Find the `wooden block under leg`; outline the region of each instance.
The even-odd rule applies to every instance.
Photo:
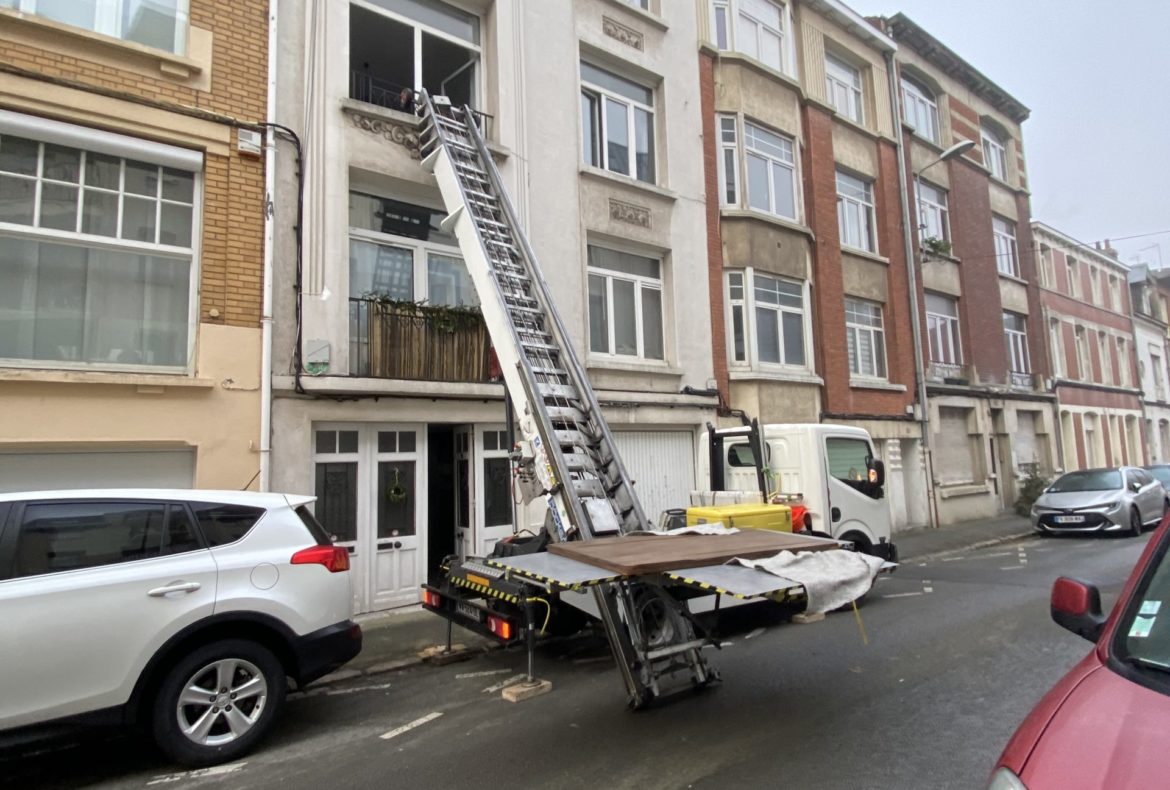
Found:
[[[501,692],[501,696],[506,700],[515,703],[551,692],[552,688],[551,681],[535,679],[532,683],[523,682],[507,687]]]
[[[792,623],[803,624],[807,624],[821,621],[825,619],[825,613],[821,612],[822,613],[801,613],[795,614],[792,618]]]

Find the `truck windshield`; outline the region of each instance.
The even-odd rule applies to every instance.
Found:
[[[1134,596],[1120,619],[1112,652],[1119,660],[1144,669],[1156,671],[1160,674],[1170,673],[1170,563],[1167,559],[1167,550],[1170,545],[1170,533],[1165,534],[1151,562],[1135,589]]]

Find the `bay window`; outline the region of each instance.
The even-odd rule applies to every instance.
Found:
[[[160,144],[0,110],[0,359],[78,368],[186,370],[190,361],[197,310],[195,249],[198,232],[200,154]]]
[[[743,121],[743,145],[739,145],[739,121],[735,116],[721,115],[717,117],[720,138],[720,155],[718,166],[721,185],[720,200],[724,206],[745,207],[797,221],[797,184],[795,143],[793,139],[771,131],[749,121]]]
[[[770,0],[711,0],[711,33],[718,49],[741,52],[782,73],[791,74],[789,46],[787,37],[788,23],[788,12],[784,4]]]
[[[655,179],[654,127],[654,103],[653,90],[628,79],[583,61],[580,64],[583,155],[586,164],[652,183]]]
[[[590,351],[599,354],[633,357],[652,360],[664,360],[662,265],[660,259],[611,249],[591,244],[588,248],[588,300]]]
[[[807,316],[804,284],[798,281],[778,277],[749,268],[742,271],[728,271],[725,278],[728,311],[730,358],[733,365],[756,367],[781,366],[804,369],[809,366],[806,351],[806,336]]]
[[[846,297],[845,304],[847,347],[850,372],[855,377],[885,379],[887,375],[882,308],[880,304]]]
[[[0,0],[0,6],[9,8],[71,26],[178,54],[186,53],[188,18],[188,0]]]

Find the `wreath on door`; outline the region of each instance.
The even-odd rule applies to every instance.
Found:
[[[394,469],[394,479],[386,494],[388,501],[394,504],[398,504],[407,501],[408,493],[405,487],[401,484],[400,473],[400,469]]]

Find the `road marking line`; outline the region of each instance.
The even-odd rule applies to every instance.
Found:
[[[988,558],[1008,556],[1012,553],[1010,552],[998,552],[994,553],[990,553],[982,555],[983,558]]]
[[[1001,570],[1007,571],[1024,569],[1027,566],[1021,565],[1014,566],[1004,566],[999,569]]]
[[[380,739],[387,740],[394,738],[442,716],[443,712],[432,712],[420,718],[380,735]]]
[[[149,786],[179,782],[185,779],[192,779],[236,773],[246,766],[247,762],[234,763],[189,771],[156,776],[146,784]]]
[[[511,676],[507,679],[483,689],[481,693],[493,693],[502,689],[514,683],[524,679],[526,675],[522,673]]]
[[[513,670],[505,668],[505,669],[490,670],[456,674],[454,679],[464,679],[489,676],[511,672]]]
[[[955,557],[951,558],[945,558],[941,560],[944,562],[949,562],[962,561],[968,559],[965,557]]]
[[[933,591],[933,587],[931,586],[925,586],[924,584],[923,592],[926,593],[932,593]]]
[[[289,697],[290,701],[318,696],[329,696],[346,695],[365,691],[382,690],[391,687],[392,683],[383,683],[385,684],[368,685],[364,685],[346,688],[334,689],[327,687],[311,688],[305,692]]]
[[[905,597],[920,596],[926,594],[923,592],[904,592],[906,593],[888,594],[881,596],[883,598],[898,598]]]
[[[758,627],[745,635],[745,639],[751,639],[764,633],[766,629],[763,627]]]
[[[725,641],[718,643],[721,648],[725,647],[729,647],[733,645],[733,642],[729,641]]]

